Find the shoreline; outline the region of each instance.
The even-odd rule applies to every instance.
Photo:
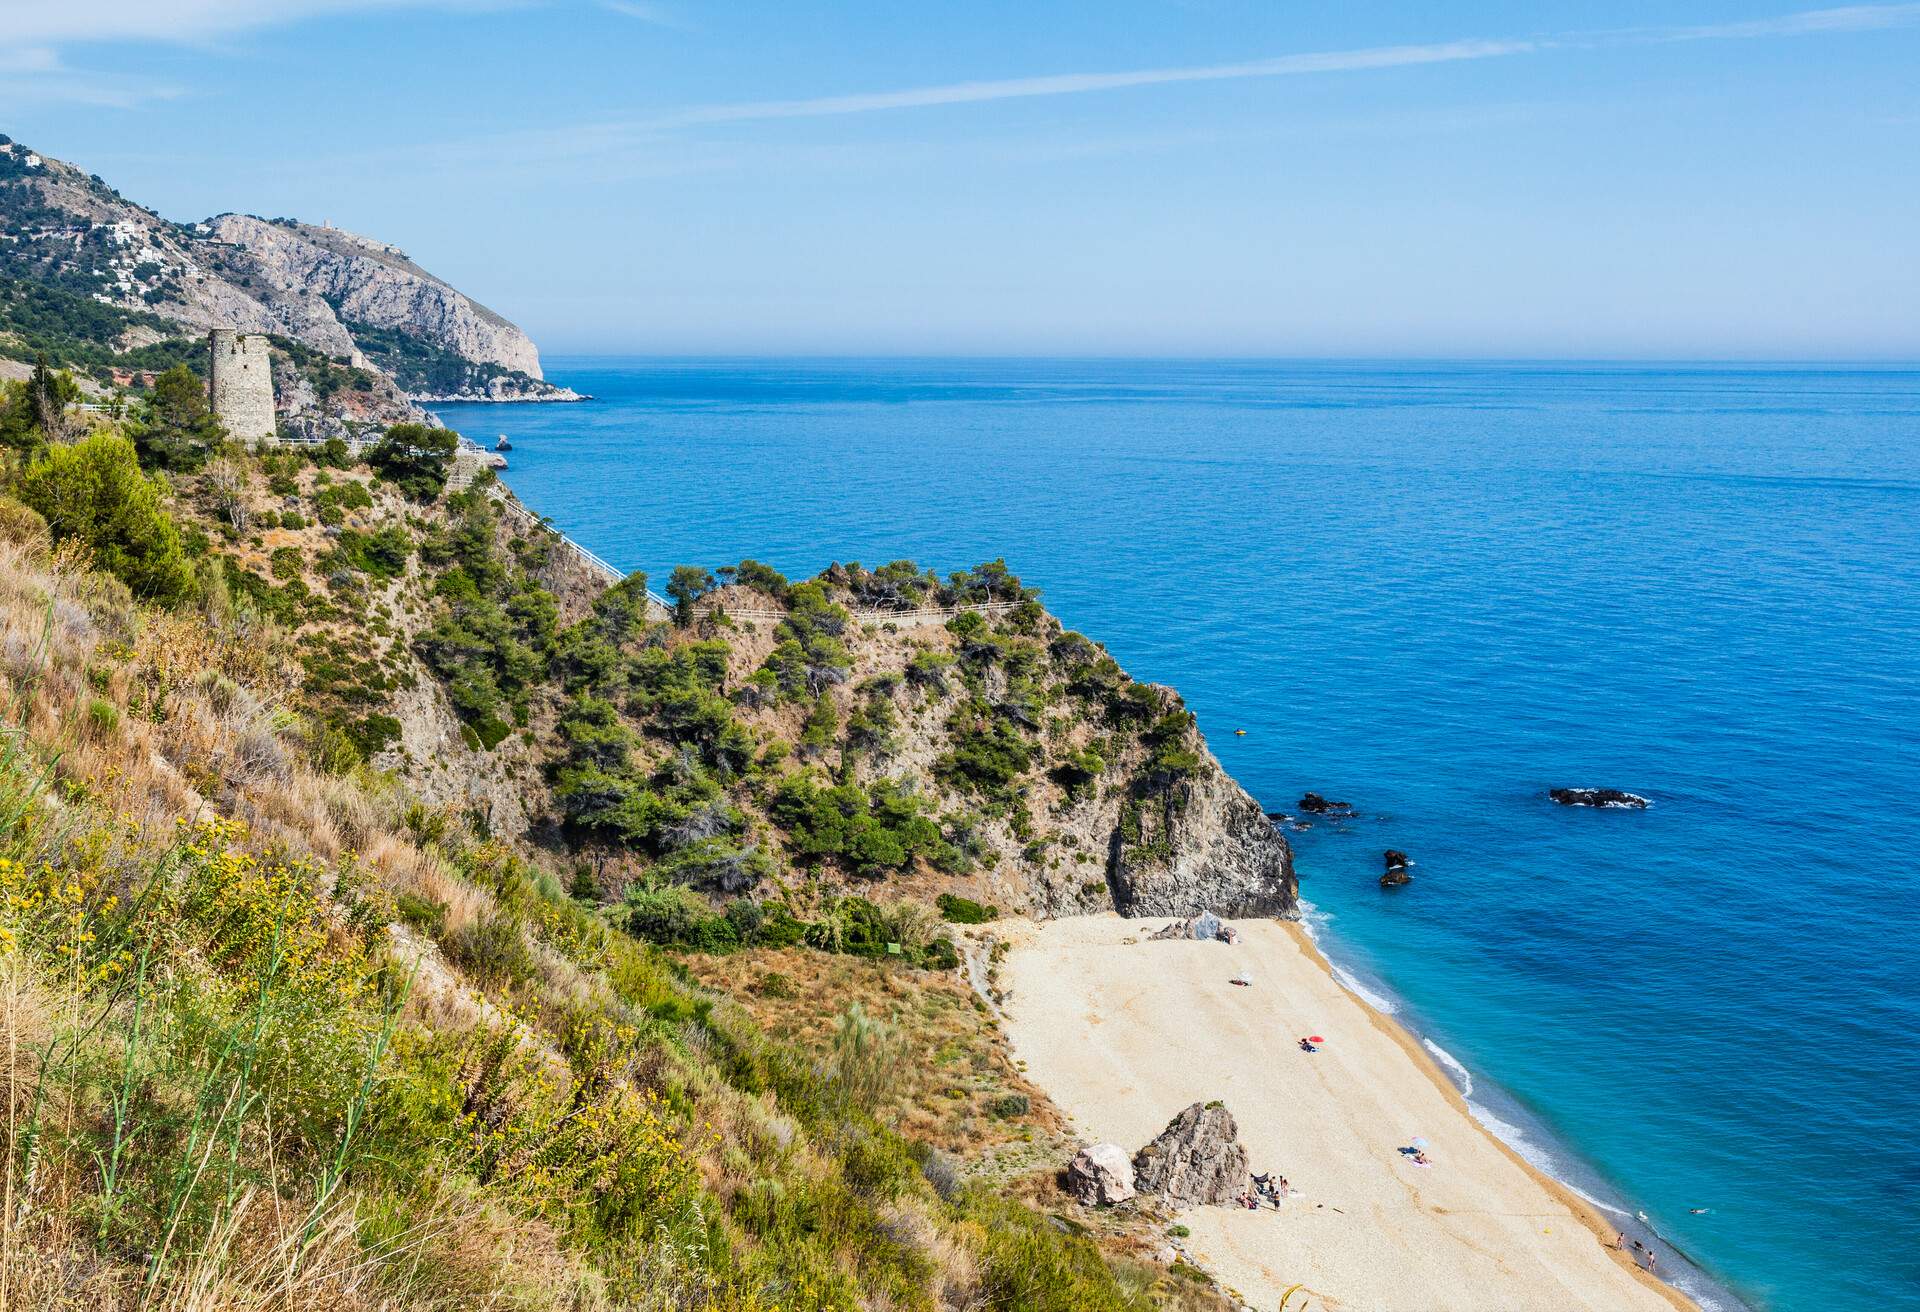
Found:
[[[1220,1207],[1180,1208],[1191,1258],[1240,1298],[1262,1306],[1295,1288],[1307,1291],[1310,1311],[1357,1309],[1569,1312],[1702,1312],[1702,1304],[1611,1246],[1617,1227],[1576,1190],[1529,1162],[1481,1121],[1417,1036],[1348,987],[1302,924],[1267,920],[1238,921],[1240,944],[1147,940],[1155,922],[1107,915],[1005,923],[1006,1031],[1015,1055],[1087,1142],[1114,1141],[1129,1153],[1189,1102],[1220,1100],[1234,1113],[1255,1169],[1281,1170],[1294,1184],[1283,1215]],[[1436,1170],[1413,1166],[1398,1144],[1429,1135]],[[1330,1037],[1311,1059],[1292,1050],[1295,1027]],[[1230,972],[1252,979],[1252,988],[1227,987]]]
[[[1533,1164],[1476,1116],[1462,1093],[1425,1046],[1427,1041],[1372,1004],[1367,998],[1345,984],[1303,920],[1278,922],[1302,951],[1338,987],[1351,996],[1377,1030],[1392,1040],[1422,1073],[1438,1087],[1444,1099],[1506,1157],[1533,1178],[1586,1226],[1602,1249],[1645,1286],[1661,1296],[1679,1312],[1702,1312],[1701,1306],[1677,1286],[1645,1270],[1624,1251],[1613,1246],[1613,1237],[1623,1229],[1607,1219],[1598,1206],[1571,1186]]]

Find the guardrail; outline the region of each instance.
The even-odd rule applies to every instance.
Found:
[[[863,625],[893,623],[919,624],[944,623],[963,613],[972,612],[990,616],[1004,614],[1016,608],[1021,603],[1013,601],[993,601],[948,608],[925,608],[911,611],[850,609],[849,614],[854,623]],[[713,604],[696,604],[694,611],[696,617],[704,617],[718,611],[733,619],[781,621],[787,618],[788,612],[779,610],[745,609]]]
[[[563,547],[585,566],[602,577],[610,586],[624,580],[628,575],[598,555],[553,527],[549,522],[528,510],[498,481],[488,485],[485,493],[511,517],[524,526],[553,533]],[[646,594],[650,607],[669,614],[672,608],[666,599],[648,589]]]

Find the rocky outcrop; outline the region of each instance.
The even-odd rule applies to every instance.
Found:
[[[272,222],[249,215],[226,214],[205,224],[212,239],[242,252],[272,312],[283,318],[289,334],[335,354],[350,354],[358,349],[343,320],[394,329],[475,363],[488,363],[538,379],[542,374],[537,348],[519,328],[419,267],[396,247],[340,230],[290,222]]]
[[[572,400],[576,393],[544,383],[537,348],[518,327],[421,268],[395,246],[328,227],[228,213],[192,226],[169,222],[72,166],[0,138],[0,225],[10,236],[0,248],[0,276],[18,276],[92,288],[95,299],[140,315],[158,315],[196,337],[213,328],[283,336],[380,378],[421,362],[438,367],[438,377],[470,367],[457,386],[460,400]],[[357,340],[355,331],[397,335],[377,343]],[[412,416],[391,407],[375,417],[387,421]],[[141,336],[158,337],[143,323]]]
[[[1135,1197],[1135,1173],[1133,1164],[1122,1147],[1111,1143],[1099,1143],[1082,1148],[1071,1161],[1066,1171],[1066,1186],[1069,1193],[1085,1206],[1107,1206]]]
[[[1622,790],[1607,788],[1555,788],[1548,793],[1552,801],[1563,805],[1615,809],[1644,809],[1651,804],[1648,798]]]
[[[1188,916],[1209,910],[1226,917],[1296,916],[1298,887],[1290,846],[1255,801],[1208,756],[1199,772],[1161,795],[1132,800],[1110,842],[1107,882],[1115,909],[1127,916]]]
[[[1247,1192],[1250,1179],[1248,1153],[1238,1139],[1236,1121],[1221,1103],[1194,1103],[1178,1114],[1158,1136],[1136,1153],[1133,1160],[1134,1186],[1139,1192],[1162,1195],[1176,1204],[1217,1205],[1232,1203]]]
[[[1205,911],[1175,922],[1148,936],[1151,941],[1184,940],[1211,941],[1223,940],[1228,931],[1217,916],[1209,911]]]
[[[1299,809],[1304,813],[1334,818],[1349,818],[1355,813],[1352,807],[1348,802],[1330,800],[1314,792],[1309,792],[1304,795],[1299,804]]]
[[[1405,885],[1411,882],[1411,876],[1408,868],[1411,863],[1405,853],[1397,850],[1389,849],[1384,854],[1384,872],[1380,879],[1381,886],[1391,888]]]

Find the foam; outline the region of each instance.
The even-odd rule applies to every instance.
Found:
[[[1554,1158],[1527,1136],[1522,1128],[1502,1119],[1490,1111],[1482,1104],[1468,1100],[1467,1106],[1471,1114],[1498,1139],[1512,1149],[1537,1169],[1559,1180]]]
[[[1335,980],[1340,986],[1361,999],[1378,1012],[1389,1015],[1397,1013],[1399,1009],[1396,1003],[1368,989],[1342,967],[1332,966],[1331,972]]]
[[[1464,1097],[1470,1098],[1474,1091],[1474,1082],[1468,1069],[1451,1054],[1430,1039],[1423,1037],[1422,1042],[1425,1047],[1454,1078]]]

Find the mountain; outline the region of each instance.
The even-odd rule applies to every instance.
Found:
[[[119,354],[153,346],[179,331],[226,327],[283,338],[339,367],[364,373],[354,418],[377,422],[420,417],[410,403],[425,400],[573,400],[577,394],[543,381],[537,348],[517,326],[426,271],[391,244],[322,226],[229,213],[195,224],[175,223],[122,196],[101,179],[0,136],[0,280],[35,285],[43,295],[78,298],[119,313],[102,345]],[[313,380],[315,363],[283,350],[286,367],[275,372],[285,415],[314,417],[315,399],[300,394],[299,379]],[[320,384],[321,399],[343,389]],[[68,300],[66,318],[79,315]]]

